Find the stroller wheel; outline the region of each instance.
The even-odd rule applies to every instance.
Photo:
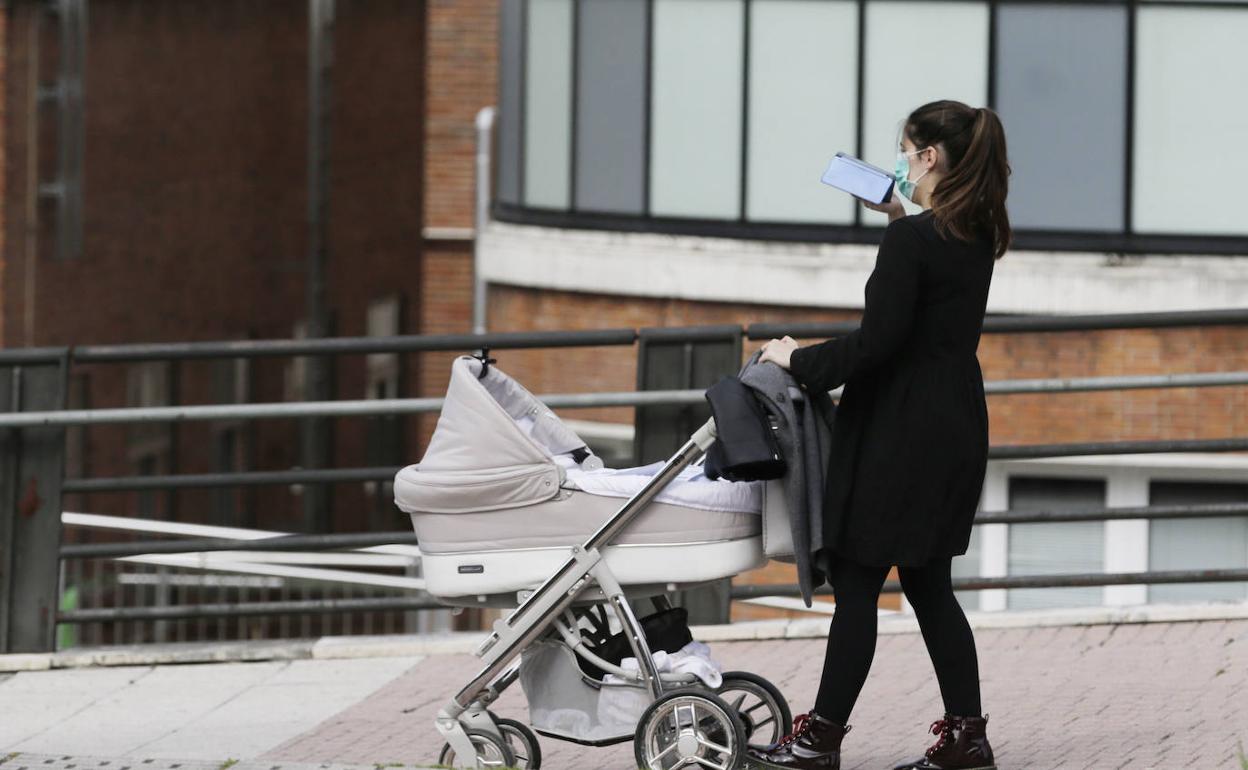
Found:
[[[636,762],[644,770],[669,770],[686,767],[710,768],[714,770],[732,770],[742,764],[745,757],[746,732],[736,710],[716,694],[700,687],[681,687],[665,693],[648,706],[639,719],[634,741]]]
[[[759,675],[744,671],[723,672],[723,683],[715,692],[738,712],[745,729],[748,745],[752,748],[765,748],[773,745],[781,739],[792,722],[790,709],[784,696],[774,684]]]
[[[524,723],[513,719],[496,717],[495,722],[505,737],[514,757],[514,766],[520,770],[539,770],[541,763],[541,751],[537,736]]]
[[[454,750],[449,743],[443,745],[437,764],[458,768],[462,767],[473,768],[511,768],[516,766],[516,759],[506,739],[502,739],[484,730],[473,728],[464,729],[476,750],[476,758],[458,761]]]

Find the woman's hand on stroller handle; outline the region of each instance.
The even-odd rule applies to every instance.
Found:
[[[790,365],[791,352],[799,347],[798,343],[791,337],[787,335],[781,339],[772,339],[763,345],[761,354],[758,363],[772,361],[788,371]]]

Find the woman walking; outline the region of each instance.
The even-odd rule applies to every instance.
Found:
[[[867,285],[861,325],[848,335],[801,348],[790,337],[766,343],[761,357],[785,368],[808,390],[844,387],[834,423],[825,494],[823,548],[836,601],[814,710],[797,717],[792,733],[765,751],[751,751],[751,765],[806,770],[839,770],[841,740],[851,728],[847,719],[867,677],[876,646],[878,596],[892,564],[898,565],[903,592],[914,609],[937,676],[945,712],[929,729],[940,737],[922,756],[893,770],[996,770],[981,708],[977,655],[972,631],[950,585],[951,557],[966,553],[985,474],[988,444],[988,420],[981,369],[976,354],[995,260],[1002,256],[1013,238],[1005,205],[1009,172],[1003,127],[994,111],[945,100],[927,103],[908,115],[900,137],[895,188],[925,210],[908,216],[895,196],[883,204],[863,204],[890,217]]]

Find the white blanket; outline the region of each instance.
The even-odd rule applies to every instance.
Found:
[[[701,465],[692,465],[684,469],[656,495],[655,500],[678,505],[716,511],[761,513],[762,505],[762,482],[732,482],[722,478],[714,480],[707,478]],[[556,455],[554,459],[564,468],[567,476],[563,486],[602,496],[629,498],[646,484],[666,463],[659,461],[641,467],[618,469],[604,468],[593,471],[584,471],[569,455]]]
[[[692,673],[714,690],[722,685],[722,666],[710,657],[709,646],[695,639],[676,652],[654,651],[652,657],[659,672]],[[601,725],[635,726],[644,711],[652,701],[645,690],[637,687],[615,686],[602,686],[598,702],[598,720]],[[633,672],[638,670],[638,660],[632,656],[622,659],[620,667]],[[603,677],[604,684],[624,682],[621,678],[609,673]]]

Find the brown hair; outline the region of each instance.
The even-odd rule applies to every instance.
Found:
[[[999,259],[1010,245],[1013,236],[1005,203],[1008,191],[1008,178],[1011,172],[1007,159],[1005,133],[998,115],[990,108],[973,108],[959,101],[941,100],[922,105],[909,115],[904,126],[905,134],[920,150],[938,143],[943,144],[947,167],[931,194],[931,206],[937,230],[944,238],[951,234],[962,241],[970,241],[980,235],[992,241],[994,259]]]

